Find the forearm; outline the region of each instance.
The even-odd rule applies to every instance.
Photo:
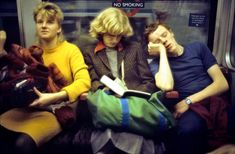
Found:
[[[70,84],[69,85],[62,88],[62,90],[66,91],[68,96],[68,100],[71,102],[75,102],[82,93],[89,91],[89,90],[91,86],[91,82],[89,74],[87,70],[88,69],[81,69],[80,71],[75,74],[73,78],[74,78],[74,81]]]
[[[29,106],[34,107],[45,107],[50,105],[55,104],[59,102],[60,103],[61,101],[68,100],[68,96],[66,91],[62,91],[54,93],[41,93],[38,89],[34,87],[33,89],[34,91],[38,96],[38,98],[33,101]]]
[[[202,100],[210,97],[213,96],[219,95],[228,90],[229,88],[227,81],[222,79],[223,80],[217,81],[219,82],[214,82],[202,90],[188,97],[192,102],[192,103],[196,103],[202,101]]]
[[[54,93],[53,99],[53,103],[52,104],[55,102],[61,101],[68,100],[68,95],[66,91],[59,91],[61,92]]]
[[[155,75],[156,86],[162,90],[164,91],[168,91],[173,90],[174,85],[174,81],[173,77],[168,60],[167,56],[165,51],[161,51],[163,52],[160,52],[160,59],[159,66],[159,70]]]
[[[213,82],[205,88],[202,90],[188,97],[190,98],[193,103],[196,102],[198,102],[202,100],[212,96],[219,95],[228,90],[229,88],[228,82],[227,81],[220,69],[218,65],[216,64],[212,66],[207,71]]]

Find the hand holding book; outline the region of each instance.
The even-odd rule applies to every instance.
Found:
[[[102,83],[115,93],[120,97],[131,96],[136,96],[140,97],[149,98],[151,95],[151,93],[143,92],[144,91],[134,90],[128,89],[122,86],[124,85],[120,84],[120,79],[119,81],[117,80],[113,80],[107,76],[105,75],[103,75],[100,80],[101,84]]]

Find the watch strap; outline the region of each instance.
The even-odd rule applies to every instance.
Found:
[[[192,105],[192,101],[188,98],[185,98],[184,100],[186,104],[190,105],[191,103]]]

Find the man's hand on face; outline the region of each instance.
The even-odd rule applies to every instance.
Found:
[[[148,49],[149,55],[154,56],[159,56],[161,52],[166,52],[166,49],[162,43],[155,43],[149,42],[148,45]]]

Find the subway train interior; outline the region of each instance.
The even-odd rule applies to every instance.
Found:
[[[109,7],[116,7],[121,9],[127,14],[134,29],[134,34],[131,38],[131,40],[143,43],[143,50],[147,50],[147,44],[145,43],[143,34],[146,26],[158,20],[163,21],[171,27],[175,33],[176,40],[182,45],[197,41],[205,43],[216,58],[217,61],[229,84],[229,89],[225,94],[225,96],[231,106],[235,105],[235,17],[235,0],[0,0],[0,30],[5,30],[7,37],[4,47],[7,52],[11,49],[13,43],[20,45],[22,47],[27,48],[31,46],[35,43],[35,25],[33,17],[33,9],[39,2],[44,1],[56,3],[62,10],[64,14],[64,20],[62,24],[62,27],[66,40],[79,46],[83,46],[92,41],[88,37],[90,22],[102,9]],[[42,147],[41,153],[82,153],[82,154],[91,153],[91,147],[87,140],[81,143],[78,143],[72,139],[76,134],[76,128],[69,130],[63,131],[58,137],[49,143]],[[235,142],[232,142],[228,144],[235,144]],[[57,148],[56,152],[54,150]]]

